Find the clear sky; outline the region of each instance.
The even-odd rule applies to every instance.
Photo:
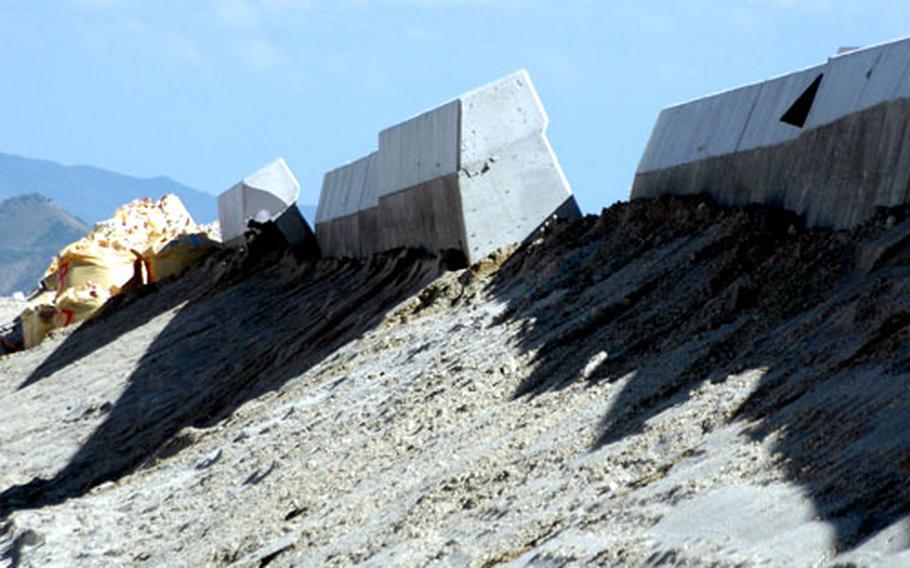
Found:
[[[88,164],[144,177],[163,175],[215,194],[276,157],[284,155],[304,187],[301,202],[316,204],[324,172],[376,149],[378,131],[521,67],[529,70],[550,116],[549,136],[583,209],[591,213],[626,197],[637,163],[659,110],[664,106],[821,62],[840,46],[871,45],[910,34],[910,2],[862,0],[237,0],[0,0],[0,151],[71,164]]]

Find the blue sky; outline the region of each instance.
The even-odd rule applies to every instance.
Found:
[[[216,194],[276,156],[284,156],[302,183],[304,203],[316,203],[324,172],[374,150],[378,131],[519,68],[529,69],[550,116],[549,136],[583,208],[590,213],[626,198],[638,159],[661,107],[823,61],[840,46],[870,45],[910,34],[910,2],[831,0],[687,0],[683,1],[525,0],[0,0],[0,151],[71,164],[89,164],[144,177],[163,175]]]

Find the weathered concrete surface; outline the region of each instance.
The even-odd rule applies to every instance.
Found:
[[[800,135],[801,129],[781,121],[782,116],[822,72],[824,66],[817,66],[782,76],[762,83],[754,108],[751,109],[748,122],[736,147],[736,151],[744,151],[791,141]],[[716,128],[719,123],[715,123],[711,126]]]
[[[238,242],[246,231],[248,221],[255,218],[262,222],[274,219],[297,201],[300,188],[299,183],[283,159],[280,158],[250,175],[218,197],[218,207],[222,238],[225,243]]]
[[[378,255],[367,262],[298,263],[291,254],[259,259],[222,253],[169,285],[125,297],[93,323],[0,362],[0,563],[34,566],[186,565],[297,566],[750,566],[907,566],[910,498],[906,477],[908,457],[910,268],[888,252],[906,235],[905,218],[842,232],[804,230],[794,215],[767,209],[728,210],[696,198],[667,197],[613,206],[602,215],[552,227],[539,240],[462,271],[438,275],[434,258]]]
[[[451,249],[462,250],[465,243],[458,178],[456,173],[427,180],[414,187],[393,193],[389,193],[380,197],[378,211],[379,243],[378,250],[389,250],[401,247],[422,248],[429,251],[439,251]]]
[[[379,241],[380,237],[376,220],[378,214],[379,200],[378,151],[349,164],[326,173],[320,194],[316,220],[316,234],[320,249],[324,256],[359,258],[366,256],[379,249]]]
[[[520,72],[462,96],[461,149],[459,178],[458,182],[467,256],[470,261],[476,261],[502,246],[522,241],[572,197],[569,184],[545,135],[548,119],[541,101],[526,72]],[[568,213],[575,218],[580,214],[577,207]]]
[[[325,174],[316,231],[324,256],[364,256],[374,252],[403,247],[420,247],[430,251],[457,250],[473,262],[503,246],[522,241],[556,211],[578,216],[578,210],[564,205],[572,203],[570,187],[546,138],[547,116],[527,73],[521,71],[478,89],[448,103],[381,132],[378,152]]]
[[[632,194],[633,198],[652,197],[663,194],[686,194],[705,193],[728,205],[744,205],[750,203],[774,204],[805,216],[810,226],[850,227],[870,217],[877,207],[893,207],[910,202],[910,130],[907,126],[910,115],[910,99],[900,99],[849,115],[831,124],[805,132],[791,142],[723,156],[637,175]]]
[[[378,197],[389,195],[457,172],[460,162],[458,145],[461,132],[461,101],[457,99],[380,132],[378,146]],[[367,207],[374,205],[368,202]]]
[[[889,101],[910,96],[902,87],[907,78],[907,73],[910,68],[910,40],[901,40],[832,57],[825,66],[823,70],[825,76],[806,124],[806,128],[813,128],[830,123],[850,114]]]

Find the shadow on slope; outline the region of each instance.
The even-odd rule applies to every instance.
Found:
[[[128,380],[126,388],[105,419],[64,468],[50,479],[35,479],[25,485],[8,488],[0,496],[0,519],[15,510],[45,507],[81,495],[102,482],[118,479],[151,457],[177,453],[182,443],[173,437],[186,426],[205,427],[229,415],[241,404],[302,374],[341,345],[362,335],[380,322],[384,314],[439,274],[438,261],[410,251],[373,257],[369,262],[345,261],[298,262],[291,254],[273,255],[256,263],[248,259],[237,267],[207,264],[208,270],[198,269],[138,301],[130,301],[119,309],[109,310],[90,326],[77,330],[57,351],[64,352],[72,346],[82,356],[91,351],[87,346],[99,341],[109,341],[135,327],[134,317],[148,322],[150,314],[160,314],[187,300],[149,347]],[[66,356],[55,354],[54,369],[67,364]]]
[[[758,440],[777,433],[773,448],[783,459],[789,477],[808,491],[821,517],[836,529],[838,550],[852,548],[910,512],[910,489],[906,489],[910,435],[897,426],[910,418],[910,392],[905,385],[910,302],[900,300],[910,282],[908,270],[881,266],[868,274],[858,269],[856,260],[880,249],[874,242],[885,229],[872,223],[853,232],[805,231],[799,218],[783,211],[760,207],[726,210],[701,197],[666,197],[617,205],[600,215],[572,224],[555,224],[541,240],[521,248],[494,277],[490,291],[509,302],[500,324],[512,320],[524,322],[518,348],[534,354],[535,368],[515,393],[515,397],[533,396],[580,381],[615,381],[628,378],[604,420],[595,449],[644,430],[649,419],[684,401],[706,381],[721,382],[734,372],[761,367],[769,369],[760,387],[737,416],[761,420],[751,434]],[[891,264],[900,264],[901,247],[883,256]],[[704,423],[706,433],[715,425]]]

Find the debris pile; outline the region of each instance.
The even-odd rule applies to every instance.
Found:
[[[29,349],[40,343],[49,331],[89,319],[110,298],[126,290],[181,274],[185,269],[213,251],[218,245],[192,218],[178,197],[169,193],[155,202],[148,198],[134,201],[118,209],[110,219],[97,224],[88,236],[65,247],[49,266],[41,282],[41,287],[21,316],[24,347]]]

